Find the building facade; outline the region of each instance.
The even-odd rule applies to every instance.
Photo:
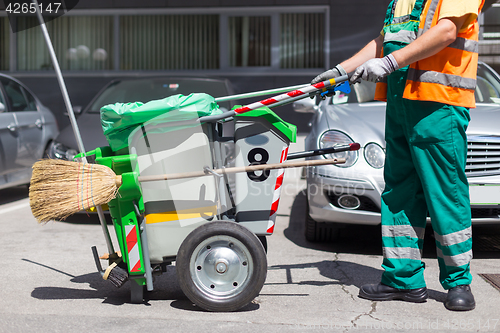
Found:
[[[80,0],[76,7],[63,16],[51,21],[47,25],[73,104],[84,106],[107,83],[114,78],[150,75],[201,76],[227,78],[232,82],[237,93],[247,92],[306,83],[319,73],[333,66],[358,50],[380,32],[389,0],[310,0],[306,3],[294,0],[254,0],[251,4],[241,1],[217,0]],[[17,19],[18,32],[13,33],[6,15],[0,17],[0,70],[23,81],[56,113],[62,127],[68,121],[63,115],[64,105],[40,28],[22,29],[34,24],[35,17],[21,17]],[[481,49],[488,54],[489,63],[495,63],[496,27],[485,27],[484,35],[488,41]],[[274,110],[290,121],[291,107],[287,106]],[[305,119],[295,119],[302,131],[308,130],[302,125]]]

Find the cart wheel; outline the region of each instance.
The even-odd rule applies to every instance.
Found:
[[[185,239],[181,245],[177,255],[176,264],[177,274],[180,286],[187,297],[198,306],[209,311],[235,311],[250,303],[259,293],[263,286],[267,273],[267,258],[263,247],[257,236],[244,227],[234,222],[215,221],[204,224],[192,231]]]
[[[143,303],[144,299],[144,290],[143,285],[139,285],[137,282],[132,279],[130,279],[131,297],[131,303],[136,304],[138,304]]]

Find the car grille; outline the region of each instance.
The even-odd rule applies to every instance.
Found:
[[[500,175],[500,137],[490,136],[468,136],[468,149],[467,156],[466,173],[468,177],[473,177],[497,175]]]

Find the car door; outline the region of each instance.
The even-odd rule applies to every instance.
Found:
[[[7,102],[1,89],[0,90],[0,167],[0,184],[8,181],[7,178],[7,174],[19,168],[18,161],[19,136],[18,126],[14,114],[10,111],[8,102]]]
[[[3,89],[11,107],[11,110],[16,120],[19,134],[19,147],[17,161],[22,167],[31,167],[36,161],[42,157],[43,151],[43,119],[41,113],[37,111],[37,106],[35,100],[31,94],[24,89],[20,84],[12,80],[6,78],[2,78]]]

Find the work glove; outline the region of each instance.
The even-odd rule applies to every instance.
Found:
[[[339,64],[333,68],[322,73],[315,77],[311,82],[311,84],[315,84],[323,81],[342,76],[347,74],[343,67]]]
[[[390,54],[382,58],[377,58],[371,59],[367,61],[356,69],[350,80],[351,83],[357,82],[361,78],[364,80],[372,82],[378,82],[393,72],[399,69],[399,65],[392,54]]]

